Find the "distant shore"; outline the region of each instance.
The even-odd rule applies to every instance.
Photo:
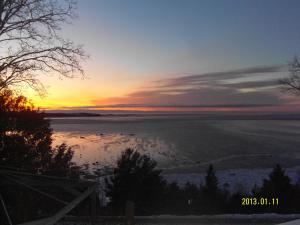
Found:
[[[178,116],[179,117],[184,116],[201,118],[207,120],[219,120],[217,119],[224,120],[300,120],[300,113],[290,114],[279,113],[271,114],[248,114],[244,113],[240,114],[229,114],[225,113],[220,114],[208,113],[191,113],[189,112],[185,113],[165,112],[161,112],[135,113],[137,112],[131,113],[102,113],[80,112],[49,112],[45,111],[45,116],[49,118],[59,118],[82,117],[140,117],[149,116],[154,117],[161,116],[170,117],[174,117]]]
[[[134,116],[139,116],[136,114],[108,114],[90,113],[49,113],[47,112],[45,113],[46,117],[51,118],[56,118],[75,117],[118,117],[123,116],[121,117]]]

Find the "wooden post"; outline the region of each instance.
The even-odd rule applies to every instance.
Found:
[[[126,225],[133,225],[134,223],[134,214],[135,206],[134,202],[130,201],[128,201],[126,202],[125,211],[125,221]]]
[[[90,197],[91,203],[91,224],[96,224],[96,220],[97,206],[97,193],[95,192],[93,193],[92,193]]]

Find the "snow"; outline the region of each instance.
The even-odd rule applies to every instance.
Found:
[[[293,220],[298,219],[300,218],[300,214],[288,214],[268,213],[264,213],[260,214],[229,214],[209,215],[186,215],[182,216],[172,215],[163,215],[143,216],[136,216],[136,218],[138,218],[143,219],[141,218],[150,219],[200,219],[208,219],[212,218],[217,219],[295,219]]]
[[[295,220],[283,223],[277,225],[299,225],[300,223],[300,219],[296,220]]]

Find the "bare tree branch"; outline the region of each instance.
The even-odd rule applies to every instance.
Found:
[[[300,65],[299,61],[297,57],[294,57],[294,59],[289,65],[289,70],[290,74],[289,77],[285,78],[279,80],[279,83],[282,84],[282,90],[286,92],[298,95],[300,95]]]
[[[23,83],[28,85],[40,93],[46,90],[38,78],[42,74],[55,73],[61,76],[72,78],[77,73],[84,77],[84,72],[80,63],[88,57],[81,46],[75,45],[72,41],[62,38],[59,34],[62,24],[71,22],[76,16],[74,12],[77,4],[72,0],[66,0],[62,1],[54,0],[0,0],[0,90],[14,86],[15,87]]]

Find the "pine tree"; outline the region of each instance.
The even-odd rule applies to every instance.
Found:
[[[215,174],[215,171],[212,164],[210,164],[208,169],[207,172],[205,179],[205,186],[203,187],[205,192],[210,195],[214,195],[217,194],[218,190],[218,182],[217,178]]]
[[[290,182],[290,178],[286,175],[284,171],[278,163],[273,169],[269,176],[269,179],[264,179],[262,188],[255,193],[254,191],[254,195],[260,198],[264,198],[271,199],[278,199],[279,203],[280,204],[272,206],[267,206],[262,207],[263,212],[269,212],[288,213],[295,212],[295,206],[299,202],[294,198],[295,194],[295,188]]]
[[[285,176],[285,171],[283,170],[279,164],[277,164],[273,169],[269,176],[269,179],[264,179],[263,183],[262,192],[264,195],[272,197],[282,197],[287,195],[290,191],[292,187],[292,186],[290,182],[290,178],[286,175]]]
[[[202,186],[202,191],[199,204],[200,208],[201,211],[205,213],[212,214],[223,212],[225,200],[225,194],[224,196],[222,192],[218,187],[218,179],[217,179],[213,165],[209,165],[205,179],[205,183],[203,187]]]
[[[148,214],[158,210],[163,192],[165,187],[165,182],[161,175],[161,171],[156,169],[157,163],[148,156],[146,155],[142,155],[138,152],[131,149],[126,149],[117,162],[117,166],[114,171],[114,175],[110,178],[106,180],[106,194],[110,197],[111,201],[110,205],[116,213],[121,213],[124,209],[126,202],[131,201],[135,203],[137,212],[141,214]]]

